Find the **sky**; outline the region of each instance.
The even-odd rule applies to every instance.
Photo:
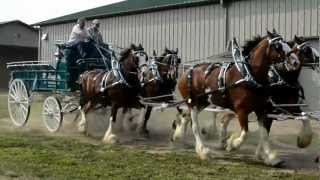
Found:
[[[121,1],[122,0],[3,0],[0,6],[0,22],[5,21],[16,20],[20,20],[28,24],[32,24],[53,18],[58,17],[76,12],[93,8],[113,3]]]

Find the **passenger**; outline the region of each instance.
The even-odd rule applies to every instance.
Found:
[[[106,68],[111,69],[111,54],[108,44],[105,43],[104,44],[102,35],[99,29],[100,27],[100,23],[98,19],[94,19],[91,24],[91,26],[87,29],[90,37],[93,41],[94,42],[98,45],[97,48],[99,48],[100,51],[97,52],[94,48],[92,51],[92,55],[95,57],[99,57],[103,56],[105,57],[107,61],[106,62],[108,67]]]
[[[98,19],[94,19],[92,22],[91,26],[87,29],[89,34],[90,38],[99,45],[103,45],[104,44],[103,41],[102,35],[99,29],[100,25],[100,23]]]

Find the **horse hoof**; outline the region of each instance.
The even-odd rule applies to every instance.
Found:
[[[197,154],[199,155],[199,157],[201,160],[205,160],[209,158],[210,150],[209,148],[203,148],[201,152]]]
[[[266,164],[273,167],[282,167],[285,162],[282,159],[278,158],[278,156],[276,152],[272,152],[266,156],[265,159],[265,164]]]
[[[109,135],[103,139],[103,142],[106,144],[115,144],[119,143],[119,141],[116,135],[112,134],[110,135]]]
[[[284,167],[285,161],[279,159],[279,160],[270,164],[270,166],[278,168],[280,168]]]
[[[237,145],[234,145],[238,143],[235,143],[236,138],[237,140],[237,136],[236,134],[232,134],[228,140],[227,139],[226,147],[226,151],[230,152],[238,149],[240,147],[235,146]]]
[[[209,148],[204,146],[205,145],[196,145],[196,152],[200,159],[203,160],[208,159],[210,153],[210,149]]]
[[[78,128],[78,132],[80,133],[84,133],[82,134],[86,133],[86,131],[85,127],[82,126]]]

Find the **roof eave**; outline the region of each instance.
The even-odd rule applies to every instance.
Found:
[[[112,17],[117,16],[121,16],[137,14],[152,12],[166,10],[172,9],[176,9],[194,6],[202,6],[210,4],[216,4],[220,3],[220,0],[206,0],[208,1],[198,2],[193,2],[182,4],[172,4],[164,6],[155,7],[140,9],[128,11],[123,11],[114,13],[104,14],[87,17],[87,19],[102,18]],[[65,20],[54,22],[48,22],[50,23],[42,22],[33,24],[32,26],[48,26],[52,25],[61,24],[67,23],[76,22],[76,17],[75,19],[69,20]]]

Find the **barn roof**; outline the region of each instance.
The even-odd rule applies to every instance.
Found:
[[[34,25],[38,25],[42,26],[46,25],[66,23],[69,22],[73,22],[80,17],[85,17],[89,19],[97,18],[108,17],[123,15],[135,14],[140,13],[160,10],[192,6],[199,5],[203,5],[213,3],[219,3],[221,0],[127,0],[116,3],[112,4],[91,9],[79,12],[48,20],[34,24]]]
[[[13,20],[11,21],[4,21],[0,22],[0,27],[3,26],[10,24],[18,24],[30,29],[34,31],[38,31],[36,29],[29,25],[19,20]]]

